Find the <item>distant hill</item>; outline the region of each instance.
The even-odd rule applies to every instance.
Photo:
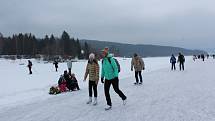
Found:
[[[127,44],[111,42],[104,41],[90,40],[81,40],[80,43],[82,43],[87,42],[91,47],[97,49],[95,50],[100,50],[104,48],[105,47],[109,47],[111,52],[112,52],[116,55],[115,56],[127,57],[131,57],[133,54],[134,53],[138,53],[140,56],[145,57],[150,57],[165,56],[169,56],[172,54],[178,55],[179,52],[183,53],[185,55],[189,55],[200,54],[202,53],[207,54],[207,52],[200,50],[191,50],[183,48],[167,46],[149,45],[137,44],[139,45],[131,44]]]

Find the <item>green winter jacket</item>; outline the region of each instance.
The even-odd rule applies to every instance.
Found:
[[[104,58],[102,64],[102,70],[101,77],[106,79],[108,80],[115,79],[113,78],[118,77],[118,69],[117,65],[115,61],[109,53],[107,56],[107,57]],[[108,59],[108,58],[110,58],[110,63]]]

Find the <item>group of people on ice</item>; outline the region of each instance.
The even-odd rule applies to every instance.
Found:
[[[176,60],[176,58],[173,53],[170,59],[171,66],[171,70],[176,70],[176,65],[175,65],[177,61],[179,63],[179,67],[180,71],[183,70],[184,70],[184,68],[185,58],[183,54],[179,53],[178,58],[178,60]]]
[[[100,79],[102,84],[103,82],[104,84],[104,92],[107,104],[107,105],[104,110],[108,110],[112,108],[112,104],[110,94],[110,88],[112,84],[112,86],[114,90],[119,96],[122,100],[123,105],[125,105],[127,100],[127,98],[125,94],[119,89],[119,78],[118,78],[120,71],[120,65],[116,59],[109,53],[109,49],[107,47],[102,50],[101,77],[99,77],[100,73],[100,67],[98,61],[98,60],[92,52],[89,56],[89,60],[88,60],[84,77],[84,83],[89,75],[88,85],[88,88],[89,98],[86,104],[90,104],[97,105],[98,101],[97,102],[98,93],[97,89],[99,81]],[[50,94],[57,94],[68,91],[73,91],[80,90],[77,79],[75,78],[75,74],[71,73],[72,64],[71,60],[67,62],[68,71],[66,70],[63,75],[61,75],[58,81],[58,86],[54,86],[50,88]],[[131,61],[131,71],[135,70],[135,76],[136,82],[133,84],[137,85],[141,85],[143,82],[142,75],[142,71],[145,70],[145,65],[143,59],[135,53],[134,53],[133,57]],[[177,60],[173,53],[170,59],[171,66],[171,70],[176,70],[176,61],[177,63],[178,61],[180,70],[184,70],[184,68],[185,58],[183,54],[179,53],[178,58]],[[32,63],[29,59],[29,63],[28,65],[30,73],[31,75],[32,73],[31,71]],[[54,60],[54,64],[57,72],[58,65],[58,62]]]
[[[69,91],[73,91],[80,90],[77,79],[76,78],[74,73],[70,73],[65,70],[63,75],[61,75],[58,81],[58,85],[56,86],[52,86],[50,89],[49,94],[57,94]]]

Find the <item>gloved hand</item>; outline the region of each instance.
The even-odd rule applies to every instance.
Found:
[[[102,76],[101,81],[103,84],[104,82],[104,78]]]
[[[131,68],[131,71],[133,71],[133,68]]]

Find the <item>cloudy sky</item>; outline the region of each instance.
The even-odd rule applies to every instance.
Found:
[[[215,48],[215,2],[214,0],[0,0],[0,31],[5,37],[16,33],[23,32],[32,33],[39,37],[42,37],[46,34],[53,34],[60,36],[63,30],[65,30],[73,37],[83,39],[90,39],[128,43],[141,44],[148,44],[165,45],[176,46],[194,49],[198,49]]]

